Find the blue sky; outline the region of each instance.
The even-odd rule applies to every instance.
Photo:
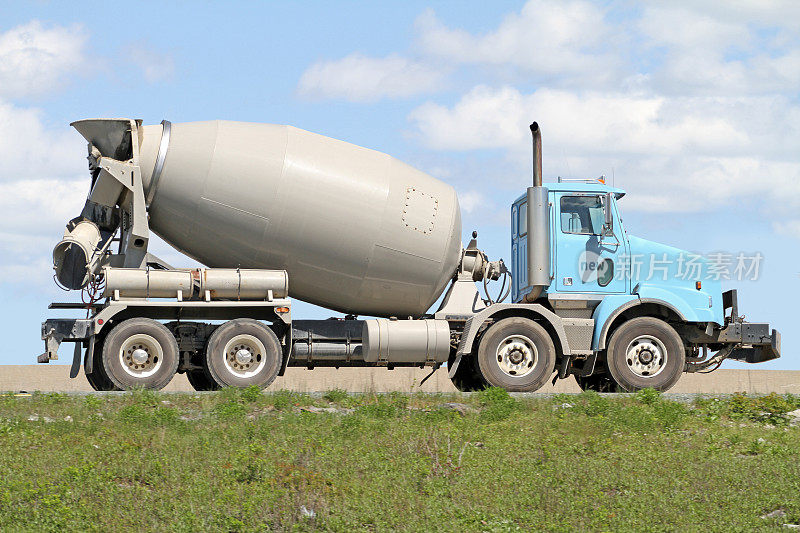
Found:
[[[696,252],[763,253],[761,279],[727,284],[739,289],[740,309],[750,320],[771,322],[783,332],[783,358],[758,368],[800,368],[794,318],[800,289],[800,8],[793,2],[738,2],[436,2],[368,3],[364,2],[162,3],[0,2],[0,212],[0,296],[5,301],[0,316],[10,331],[0,352],[0,364],[27,364],[42,350],[38,331],[50,301],[77,298],[54,288],[49,256],[67,220],[78,214],[88,188],[84,140],[67,124],[88,117],[135,117],[150,123],[221,119],[288,124],[386,152],[456,186],[464,209],[464,237],[477,228],[480,244],[492,258],[509,258],[509,205],[531,181],[527,123],[537,119],[543,128],[545,178],[613,176],[616,185],[629,190],[621,205],[628,232]],[[190,264],[161,242],[154,251],[177,266]],[[294,316],[327,317],[329,312],[296,302]]]

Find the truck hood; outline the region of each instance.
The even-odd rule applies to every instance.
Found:
[[[631,292],[643,299],[661,300],[673,307],[686,320],[692,322],[715,322],[719,324],[723,322],[723,313],[721,283],[722,276],[711,262],[701,255],[637,237],[629,235],[630,256],[628,265],[631,282]],[[696,288],[699,280],[701,288]]]

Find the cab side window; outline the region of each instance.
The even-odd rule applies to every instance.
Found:
[[[524,203],[519,206],[518,224],[519,231],[518,236],[525,236],[527,233],[527,203]]]
[[[581,196],[563,196],[560,201],[560,205],[561,229],[563,233],[578,234],[597,235],[601,234],[604,221],[604,214],[603,197],[595,195],[583,195]]]

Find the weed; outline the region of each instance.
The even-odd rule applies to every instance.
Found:
[[[122,407],[118,413],[118,417],[121,421],[129,423],[135,423],[144,421],[148,418],[147,411],[144,406],[137,404],[130,404]]]
[[[587,390],[578,395],[578,398],[581,406],[585,414],[589,417],[600,417],[605,416],[609,413],[610,407],[610,401],[595,391]]]
[[[667,430],[679,427],[683,422],[685,418],[689,415],[689,411],[684,404],[671,401],[660,401],[652,406],[654,416],[663,429]]]
[[[698,410],[698,414],[703,417],[707,421],[712,422],[720,419],[721,417],[726,416],[728,409],[728,403],[723,401],[718,398],[700,398],[694,401],[694,407]]]
[[[290,391],[278,391],[271,395],[272,404],[276,410],[286,410],[292,407],[294,398],[294,394]]]
[[[160,400],[160,394],[156,391],[145,389],[134,389],[129,392],[126,395],[133,403],[145,406],[154,407],[158,405]]]
[[[396,417],[401,409],[404,409],[408,401],[406,395],[396,394],[391,395],[377,395],[366,398],[364,402],[356,408],[356,413],[363,415],[369,418],[374,418],[383,419]]]
[[[800,494],[793,483],[800,454],[800,427],[786,425],[774,430],[762,426],[798,407],[796,396],[705,398],[688,407],[661,395],[655,402],[642,395],[617,399],[590,393],[550,399],[515,400],[503,391],[492,390],[465,398],[425,395],[356,395],[343,400],[357,408],[354,414],[335,416],[311,412],[288,416],[286,410],[313,400],[306,395],[285,392],[256,397],[259,408],[276,404],[283,410],[262,410],[257,424],[244,417],[256,408],[244,393],[234,390],[194,397],[139,393],[88,400],[80,397],[0,399],[0,531],[189,531],[208,530],[221,531],[425,531],[437,528],[454,531],[627,531],[696,530],[699,524],[712,524],[715,530],[762,530],[770,524],[760,517],[771,510],[782,508],[788,523],[800,515]],[[476,416],[438,409],[444,402],[462,402],[480,407],[482,414]],[[178,422],[175,415],[188,412],[198,415],[193,422]],[[658,514],[648,513],[648,501],[658,501]],[[84,423],[101,408],[106,418]],[[39,421],[27,421],[36,412]]]
[[[147,404],[135,403],[122,406],[117,415],[120,421],[131,424],[158,425],[167,425],[175,422],[178,418],[178,412],[173,408],[160,406],[154,407]]]
[[[257,402],[262,396],[262,392],[261,388],[255,385],[252,385],[248,387],[241,390],[240,395],[242,399],[246,402],[253,403]]]
[[[241,520],[235,517],[230,516],[226,516],[222,521],[222,529],[232,533],[236,533],[245,530],[246,524]]]
[[[497,387],[490,387],[478,393],[478,403],[482,406],[481,417],[486,420],[493,421],[497,421],[507,419],[519,406],[517,401],[504,389]]]
[[[226,402],[238,402],[241,398],[241,390],[237,388],[233,387],[223,387],[215,394],[216,398],[214,398]]]
[[[349,393],[343,389],[336,388],[326,391],[323,396],[323,399],[331,403],[342,403],[346,401],[349,397]]]
[[[226,401],[216,405],[214,408],[214,413],[217,418],[223,420],[234,420],[243,418],[247,412],[247,410],[245,406],[237,401]]]
[[[86,395],[83,400],[84,406],[90,410],[94,411],[100,408],[102,402],[99,396],[93,395]]]
[[[660,393],[654,389],[650,388],[646,388],[639,391],[636,395],[638,400],[642,403],[648,405],[652,405],[660,401],[661,397]]]
[[[795,404],[792,397],[780,396],[774,393],[766,396],[751,397],[744,394],[737,393],[729,400],[728,405],[729,412],[731,417],[737,419],[748,419],[753,421],[766,423],[774,425],[785,425],[788,421],[787,413],[795,409]]]
[[[427,436],[419,441],[418,446],[419,453],[426,457],[430,460],[430,476],[440,476],[448,478],[453,477],[461,470],[464,454],[470,444],[469,442],[465,442],[460,445],[454,445],[449,435],[443,440],[435,430],[430,432]]]

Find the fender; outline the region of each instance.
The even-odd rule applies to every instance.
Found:
[[[672,311],[684,321],[687,321],[686,315],[676,306],[663,300],[655,298],[641,298],[634,295],[626,302],[613,309],[600,309],[599,305],[596,314],[601,313],[608,316],[604,321],[595,320],[595,336],[593,340],[593,351],[601,350],[606,348],[606,341],[610,326],[622,313],[630,309],[641,305],[650,303],[659,305]],[[603,327],[599,327],[601,323]]]
[[[633,291],[643,300],[647,299],[658,300],[667,303],[687,322],[715,322],[720,325],[724,322],[721,297],[721,290],[714,290],[714,287],[719,284],[709,281],[704,283],[704,288],[698,291],[695,287],[679,286],[671,286],[663,287],[644,282],[637,284]],[[714,299],[713,294],[719,295]]]
[[[449,376],[452,378],[457,370],[463,354],[471,352],[477,332],[484,323],[498,313],[509,309],[532,312],[544,318],[555,330],[559,341],[562,347],[563,353],[568,354],[570,350],[561,318],[540,304],[495,304],[472,316],[466,323],[453,364],[449,371]]]

